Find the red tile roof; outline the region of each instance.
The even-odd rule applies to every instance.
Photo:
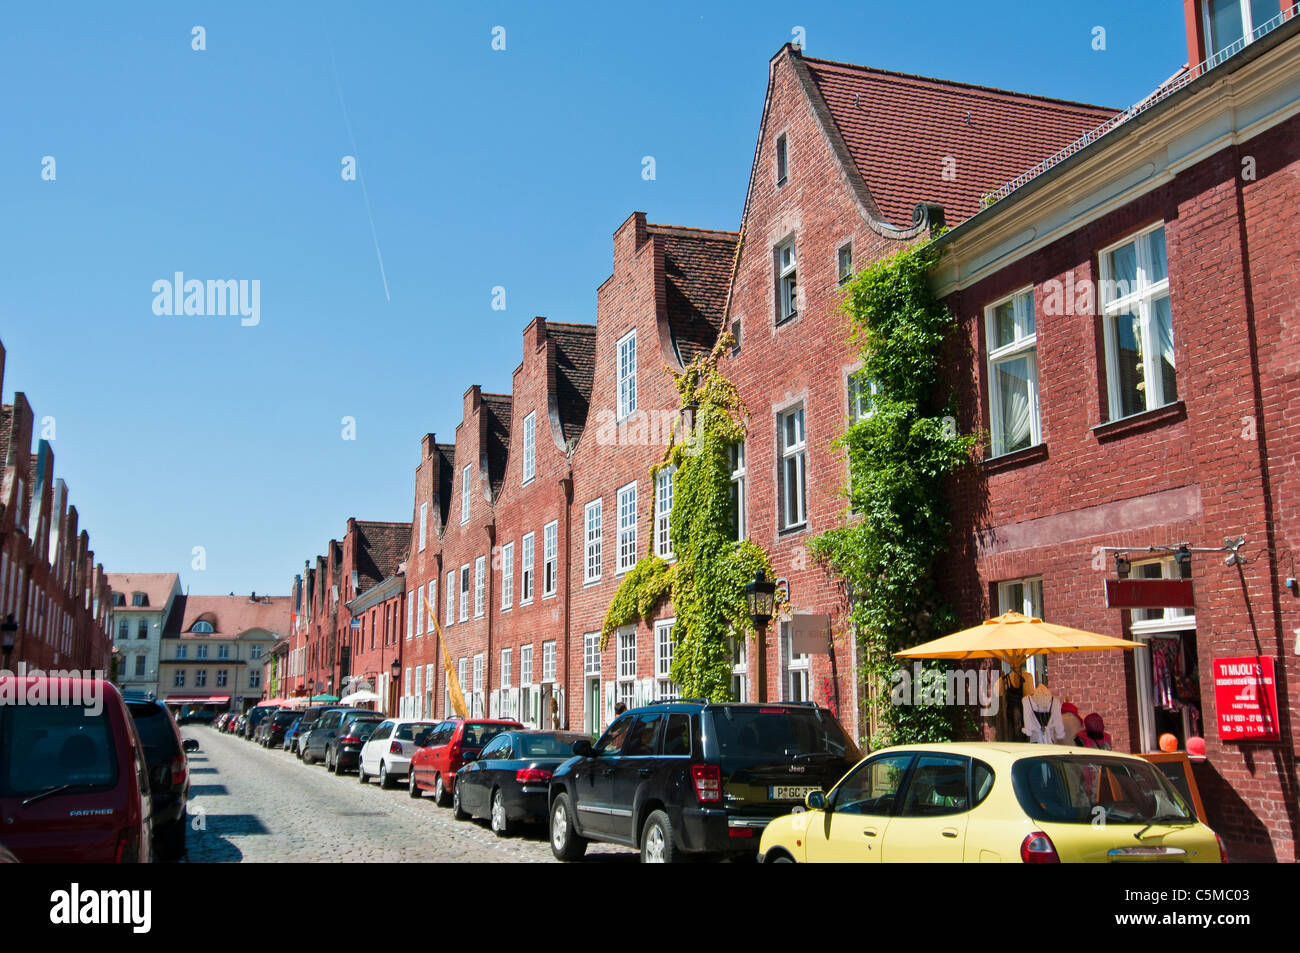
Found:
[[[145,608],[158,611],[165,609],[169,595],[178,585],[178,574],[165,573],[105,573],[111,592],[123,594],[125,604],[116,608],[131,609],[132,594],[136,592],[143,592],[148,600]],[[143,607],[133,607],[139,609]]]
[[[933,202],[943,206],[949,226],[978,212],[981,198],[1117,113],[1114,109],[803,57],[808,71],[852,159],[885,220],[898,228],[910,225],[916,203]]]
[[[257,602],[252,602],[249,595],[221,596],[188,595],[178,597],[169,623],[164,633],[164,637],[232,638],[250,629],[261,628],[282,637],[289,633],[291,597],[287,596],[258,596]],[[190,635],[195,622],[205,618],[212,623],[215,631],[209,634]]]
[[[405,559],[411,536],[412,526],[411,522],[387,522],[358,520],[356,524],[359,538],[359,546],[355,557],[358,580],[357,592],[362,593],[395,573],[399,564]]]
[[[594,377],[596,329],[595,325],[547,321],[546,328],[548,337],[555,343],[556,391],[562,433],[565,440],[576,440],[581,434],[587,418]]]
[[[734,232],[665,225],[646,224],[647,235],[663,235],[667,314],[670,329],[681,363],[687,363],[699,354],[711,349],[722,327],[739,234]]]

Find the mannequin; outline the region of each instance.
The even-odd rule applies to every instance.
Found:
[[[1041,683],[1023,700],[1024,726],[1023,731],[1028,737],[1029,743],[1058,744],[1066,738],[1065,730],[1061,715],[1061,702],[1053,694],[1046,684]]]
[[[1064,729],[1066,742],[1067,743],[1083,730],[1083,720],[1076,706],[1071,702],[1067,700],[1061,706],[1062,721]]]

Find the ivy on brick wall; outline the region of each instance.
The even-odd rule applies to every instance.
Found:
[[[735,343],[730,334],[723,334],[711,353],[698,356],[679,373],[672,372],[683,408],[694,408],[694,422],[689,434],[677,428],[662,461],[651,468],[651,486],[662,468],[674,467],[670,536],[675,560],[670,563],[653,554],[654,534],[650,533],[650,554],[638,561],[623,580],[606,613],[602,630],[602,650],[614,629],[650,617],[661,598],[671,597],[676,619],[673,632],[675,644],[671,676],[683,696],[730,701],[731,663],[729,640],[733,633],[745,638],[753,634],[744,589],[759,570],[772,574],[768,555],[751,540],[735,541],[731,492],[730,449],[744,439],[746,412],[735,386],[718,370],[718,360]]]
[[[957,323],[934,295],[926,278],[933,254],[915,246],[874,263],[855,276],[847,287],[843,307],[852,324],[852,344],[861,351],[863,366],[860,379],[869,392],[869,414],[849,426],[837,444],[848,453],[850,509],[843,524],[814,538],[811,553],[845,581],[851,598],[851,620],[859,638],[862,675],[876,685],[871,697],[872,746],[951,739],[961,728],[965,713],[950,707],[893,705],[890,695],[899,666],[892,653],[956,630],[956,615],[938,588],[934,575],[935,561],[946,548],[950,526],[944,486],[950,476],[969,463],[979,436],[956,433],[955,400],[941,377],[942,347]]]

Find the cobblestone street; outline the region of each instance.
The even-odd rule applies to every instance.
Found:
[[[208,728],[183,728],[183,735],[198,739],[201,750],[190,755],[192,824],[188,834],[188,863],[241,862],[555,862],[542,827],[498,839],[483,820],[456,822],[448,809],[437,808],[429,794],[419,801],[409,799],[405,786],[383,791],[375,780],[362,787],[355,773],[336,777],[319,764],[307,767],[287,752],[270,750]],[[591,860],[633,862],[637,854],[619,847],[593,843],[587,855]]]

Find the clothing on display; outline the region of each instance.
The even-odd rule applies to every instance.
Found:
[[[1023,701],[1024,724],[1023,731],[1028,737],[1030,743],[1057,744],[1065,740],[1066,735],[1061,713],[1061,703],[1046,685],[1040,684],[1032,694],[1026,696]]]

